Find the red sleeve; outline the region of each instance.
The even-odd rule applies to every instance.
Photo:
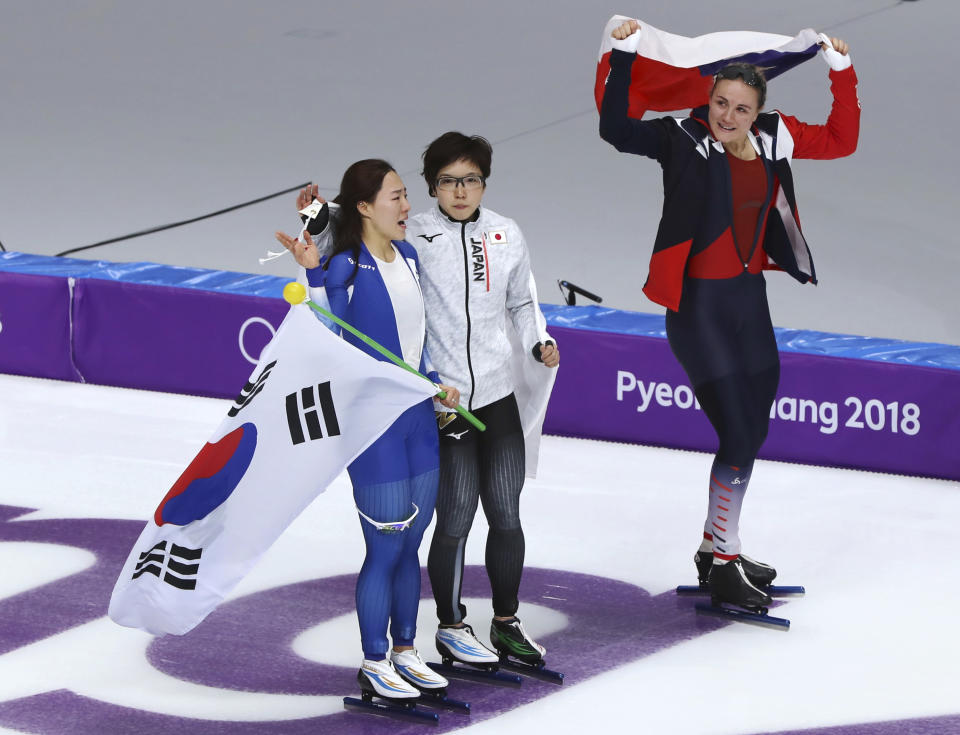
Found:
[[[793,158],[822,159],[840,158],[852,154],[856,149],[859,135],[860,117],[860,105],[857,93],[857,76],[852,66],[842,71],[829,71],[833,104],[829,117],[824,125],[813,125],[800,122],[797,118],[781,114],[781,118],[794,139]]]

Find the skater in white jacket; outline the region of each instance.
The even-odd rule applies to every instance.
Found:
[[[545,650],[527,634],[516,615],[519,607],[518,592],[524,563],[525,541],[520,519],[519,500],[524,480],[536,458],[528,459],[511,360],[514,354],[509,335],[512,326],[529,364],[542,371],[542,383],[552,384],[547,369],[559,364],[559,351],[546,332],[537,301],[526,244],[515,221],[480,206],[491,168],[492,148],[484,138],[449,131],[430,143],[423,155],[423,176],[438,205],[407,220],[407,239],[418,251],[427,324],[427,347],[441,382],[460,389],[461,403],[487,425],[482,433],[449,409],[436,412],[440,437],[440,484],[437,501],[437,522],[429,554],[428,567],[439,619],[436,641],[440,654],[461,662],[482,666],[496,663],[502,654],[533,665],[542,661]],[[485,556],[494,605],[489,638],[496,653],[482,644],[465,621],[466,609],[460,600],[466,540],[480,501],[489,525]],[[301,191],[296,204],[300,211],[319,198],[315,185]],[[322,212],[310,230],[316,234],[327,225],[327,212]],[[290,250],[300,262],[299,247]]]

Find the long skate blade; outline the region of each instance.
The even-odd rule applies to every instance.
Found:
[[[538,679],[559,685],[562,685],[564,681],[564,673],[555,671],[546,668],[543,662],[536,664],[531,664],[506,657],[501,657],[500,662],[500,667],[529,677]]]
[[[791,627],[788,619],[775,617],[767,614],[754,613],[745,610],[707,604],[695,604],[696,613],[727,619],[738,622],[742,622],[767,627],[786,632]]]
[[[676,587],[676,594],[689,596],[704,595],[709,595],[710,593],[706,583],[698,585],[681,585]]]
[[[437,707],[446,709],[463,714],[471,714],[471,706],[469,702],[454,699],[444,694],[431,693],[429,690],[421,690],[421,695],[416,702],[429,707]]]
[[[428,667],[445,676],[473,681],[513,687],[522,685],[522,678],[518,675],[491,669],[476,668],[466,664],[437,663],[427,662]]]
[[[760,589],[764,591],[772,597],[797,596],[801,596],[805,595],[805,587],[797,585],[771,585],[767,587],[760,586]]]
[[[376,699],[366,700],[353,697],[344,697],[343,701],[345,709],[374,714],[394,719],[418,722],[435,725],[439,723],[439,714],[418,709],[412,704],[408,706],[397,704]]]
[[[770,586],[758,586],[758,588],[773,597],[798,596],[805,595],[805,586],[772,585]],[[709,595],[710,591],[708,585],[681,585],[676,588],[677,595],[695,596],[698,595]]]

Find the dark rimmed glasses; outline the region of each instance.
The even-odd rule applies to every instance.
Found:
[[[452,191],[461,185],[467,190],[475,190],[481,188],[484,183],[484,178],[476,174],[471,174],[463,177],[441,176],[436,180],[435,185],[437,189],[445,191]]]

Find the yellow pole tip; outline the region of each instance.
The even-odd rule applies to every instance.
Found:
[[[290,282],[283,288],[283,298],[292,305],[295,305],[303,302],[306,297],[306,289],[300,282]]]

